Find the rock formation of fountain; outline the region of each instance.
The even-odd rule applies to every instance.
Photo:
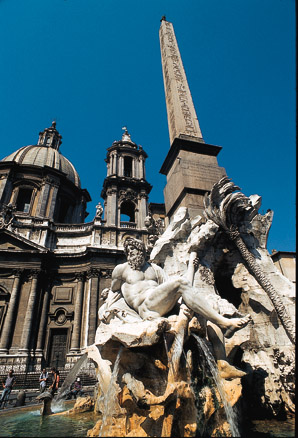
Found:
[[[99,310],[100,321],[94,345],[87,347],[86,351],[97,367],[98,384],[94,411],[104,414],[87,436],[237,436],[239,432],[235,423],[239,421],[240,435],[244,411],[258,412],[268,417],[281,415],[294,410],[293,396],[294,374],[294,286],[275,267],[266,249],[267,236],[272,220],[272,211],[263,216],[258,213],[261,198],[256,195],[245,197],[233,183],[224,177],[214,188],[205,201],[205,217],[190,219],[186,208],[180,208],[167,230],[155,243],[150,258],[169,278],[186,277],[218,313],[228,318],[251,314],[251,321],[243,328],[235,332],[227,330],[224,337],[221,329],[198,314],[190,311],[180,299],[168,315],[145,320],[127,304],[120,291],[110,290],[105,303]],[[213,355],[217,364],[216,376],[210,369],[208,355]],[[195,337],[204,338],[204,345],[211,351],[203,353]],[[159,281],[163,282],[162,274],[158,271]]]

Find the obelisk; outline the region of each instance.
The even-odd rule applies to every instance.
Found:
[[[218,166],[217,156],[222,147],[206,144],[204,141],[190,91],[177,42],[172,24],[163,17],[159,31],[163,74],[166,102],[170,142],[170,149],[160,171],[167,176],[167,182],[164,192],[166,212],[169,220],[180,206],[187,206],[191,217],[203,213],[203,200],[205,193],[210,191],[214,183],[226,174],[225,169]]]
[[[189,88],[181,58],[172,23],[162,20],[160,30],[160,38],[162,66],[167,108],[170,143],[172,144],[175,138],[184,135],[193,137],[199,141],[204,142],[196,113]]]

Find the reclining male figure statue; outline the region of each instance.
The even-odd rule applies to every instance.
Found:
[[[111,289],[114,293],[120,291],[126,303],[138,313],[142,319],[147,320],[162,317],[170,312],[181,296],[186,305],[193,311],[203,316],[208,320],[220,327],[223,331],[226,337],[231,337],[235,331],[245,327],[251,319],[250,314],[240,318],[227,318],[221,315],[209,305],[201,294],[192,286],[188,280],[183,277],[179,277],[175,279],[165,279],[165,274],[162,268],[152,263],[148,263],[145,258],[146,252],[145,247],[142,241],[131,238],[127,238],[124,244],[124,251],[127,258],[127,262],[116,266],[113,271]]]

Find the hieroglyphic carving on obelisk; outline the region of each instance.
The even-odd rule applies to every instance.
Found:
[[[166,101],[170,141],[171,146],[174,139],[183,135],[194,137],[199,141],[204,142],[197,117],[184,69],[175,35],[172,23],[166,21],[162,19],[159,32],[160,40],[162,64]]]

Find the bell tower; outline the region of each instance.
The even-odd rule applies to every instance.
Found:
[[[132,141],[126,127],[123,127],[124,132],[120,141],[114,141],[112,145],[107,151],[106,164],[107,162],[107,176],[104,181],[101,196],[104,200],[105,208],[105,214],[104,218],[106,226],[114,226],[118,228],[127,228],[144,229],[144,222],[148,212],[148,195],[153,187],[146,181],[145,170],[145,161],[147,157],[146,153],[142,148]]]
[[[170,149],[159,172],[167,176],[167,182],[164,193],[166,213],[170,220],[176,210],[181,206],[187,207],[191,217],[201,214],[204,208],[203,204],[204,194],[209,192],[213,186],[221,177],[226,175],[225,169],[218,166],[217,157],[221,147],[205,143],[202,134],[192,99],[174,31],[173,25],[163,17],[159,31],[163,74],[166,102],[170,142]]]

